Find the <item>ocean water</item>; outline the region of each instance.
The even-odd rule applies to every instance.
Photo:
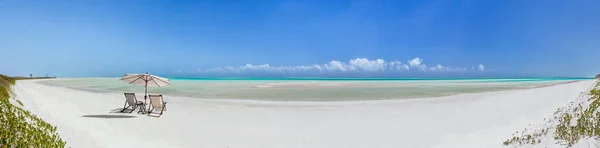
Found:
[[[503,79],[472,79],[468,78],[436,79],[398,78],[172,78],[170,86],[162,87],[152,87],[147,90],[151,94],[163,94],[167,95],[209,99],[243,99],[289,101],[330,101],[363,100],[395,99],[435,97],[465,93],[470,93],[541,87],[555,84],[588,79],[582,78],[535,78]],[[59,79],[42,82],[48,84],[93,91],[108,91],[144,93],[143,86],[133,86],[121,81],[117,78],[86,78],[84,79]]]

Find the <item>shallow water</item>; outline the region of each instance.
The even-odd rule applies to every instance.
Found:
[[[198,98],[215,99],[242,99],[265,100],[292,101],[332,101],[355,100],[399,99],[408,98],[419,98],[443,96],[456,94],[518,89],[538,87],[578,80],[581,79],[319,79],[294,78],[288,79],[223,79],[206,78],[202,79],[173,79],[170,86],[158,88],[149,88],[148,92],[152,94],[160,94]],[[99,91],[111,91],[144,93],[144,88],[140,86],[133,86],[121,81],[117,78],[87,78],[85,79],[59,79],[43,82],[46,83],[67,87]]]

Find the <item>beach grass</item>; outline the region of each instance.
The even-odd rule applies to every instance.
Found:
[[[533,129],[526,129],[517,133],[511,138],[502,143],[505,145],[516,145],[518,146],[530,144],[534,145],[543,142],[542,140],[550,133],[553,133],[552,137],[556,142],[558,144],[568,147],[572,147],[582,140],[593,138],[600,138],[600,111],[597,110],[600,106],[600,81],[597,81],[594,87],[585,95],[587,99],[578,100],[574,101],[568,106],[559,109],[554,113],[553,118],[546,120],[547,125]]]
[[[60,137],[56,132],[56,127],[53,126],[39,118],[35,115],[24,109],[11,103],[10,101],[12,93],[10,87],[16,83],[16,80],[5,75],[0,74],[0,141],[0,147],[14,148],[15,147],[37,147],[54,148],[65,147],[66,143]],[[15,99],[16,102],[23,107],[23,103]]]

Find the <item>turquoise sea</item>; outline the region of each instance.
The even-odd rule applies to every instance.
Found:
[[[148,88],[149,93],[209,99],[243,99],[289,101],[329,101],[362,100],[396,99],[411,98],[421,98],[443,96],[464,93],[469,93],[541,87],[561,83],[592,79],[586,78],[489,78],[485,79],[479,78],[170,78],[172,85],[159,88]],[[42,82],[47,84],[92,91],[107,91],[143,93],[144,89],[140,86],[133,86],[121,81],[117,78],[83,78],[79,79],[59,79]]]

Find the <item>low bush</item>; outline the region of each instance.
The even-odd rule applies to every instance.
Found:
[[[60,148],[65,147],[66,143],[60,137],[56,132],[56,127],[49,124],[28,111],[10,103],[11,95],[11,91],[10,87],[15,84],[15,80],[7,76],[0,74],[0,147],[5,148],[23,148],[27,147],[42,148]],[[20,101],[15,101],[22,105]]]
[[[524,131],[518,132],[511,138],[507,140],[502,144],[507,145],[515,145],[520,146],[520,145],[541,143],[543,138],[552,130],[553,138],[558,144],[571,147],[581,140],[583,139],[600,137],[600,111],[598,111],[600,104],[600,81],[598,81],[596,85],[588,92],[584,95],[588,98],[577,102],[573,102],[568,106],[559,109],[554,113],[553,118],[546,121],[547,125],[541,128],[535,129],[525,129]]]

